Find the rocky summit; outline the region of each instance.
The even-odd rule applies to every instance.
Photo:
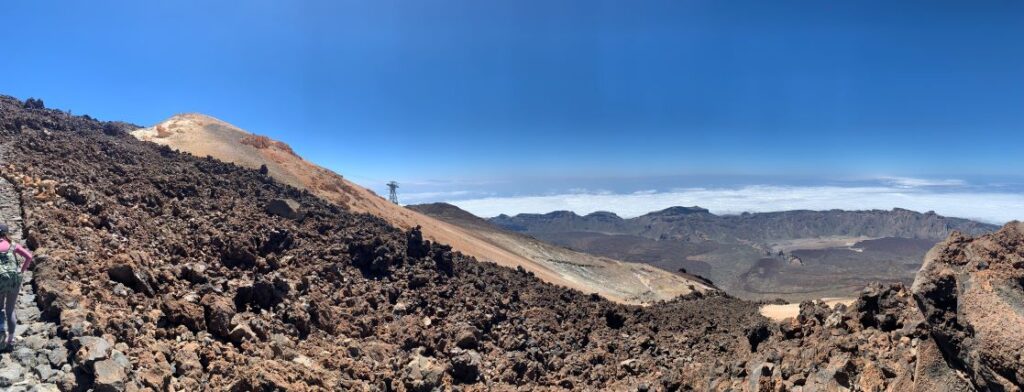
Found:
[[[2,176],[12,184],[26,242],[41,256],[24,294],[39,311],[40,342],[26,334],[0,365],[0,376],[28,390],[24,374],[64,391],[218,390],[371,391],[517,390],[708,391],[919,391],[1020,390],[1024,259],[1024,231],[1018,222],[976,239],[955,233],[931,252],[911,289],[899,284],[868,286],[851,306],[804,302],[798,317],[776,323],[757,314],[759,304],[715,292],[692,294],[642,307],[614,303],[597,296],[546,283],[524,269],[510,269],[467,257],[442,244],[425,240],[419,229],[400,230],[372,215],[351,212],[250,169],[136,140],[127,134],[134,126],[28,106],[7,96],[0,100],[0,140],[3,144]]]

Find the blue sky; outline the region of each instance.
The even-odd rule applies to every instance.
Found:
[[[803,186],[871,181],[890,185],[892,177],[955,181],[968,186],[1017,184],[1024,151],[1024,2],[866,1],[414,1],[92,2],[12,1],[0,10],[6,31],[0,92],[21,97],[42,97],[50,106],[149,126],[177,112],[202,112],[291,144],[302,155],[372,187],[394,178],[420,201],[561,193],[664,191],[688,187],[768,185]]]

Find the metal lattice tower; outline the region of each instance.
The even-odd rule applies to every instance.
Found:
[[[399,204],[396,191],[399,186],[398,182],[392,181],[386,184],[388,187],[390,191],[389,198],[390,201],[395,204]]]

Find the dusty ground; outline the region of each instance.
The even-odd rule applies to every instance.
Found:
[[[807,250],[837,248],[849,248],[859,242],[875,239],[875,238],[864,236],[830,236],[818,238],[805,238],[791,239],[769,243],[768,247],[773,253],[781,251],[786,253],[790,253],[795,250]]]
[[[396,205],[331,171],[304,160],[293,152],[286,144],[251,134],[218,119],[198,114],[185,114],[175,116],[157,125],[132,132],[139,139],[173,147],[200,157],[211,156],[224,161],[255,169],[265,164],[272,178],[301,189],[308,189],[316,195],[357,212],[371,213],[398,227],[408,229],[419,225],[427,239],[451,245],[455,249],[469,255],[513,268],[521,266],[546,281],[586,292],[595,292],[618,302],[640,304],[669,299],[697,290],[708,290],[708,286],[682,275],[671,273],[646,265],[596,257],[543,243],[524,236],[518,236],[496,230],[480,231],[466,229]]]

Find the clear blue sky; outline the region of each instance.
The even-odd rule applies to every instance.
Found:
[[[178,112],[202,112],[290,143],[300,154],[353,178],[373,183],[393,178],[415,185],[449,181],[474,185],[498,178],[570,178],[711,175],[834,177],[902,176],[958,179],[1017,175],[1024,159],[1024,1],[864,1],[371,1],[150,1],[6,1],[0,13],[6,32],[0,64],[0,92],[24,98],[41,97],[52,107],[150,125]]]

